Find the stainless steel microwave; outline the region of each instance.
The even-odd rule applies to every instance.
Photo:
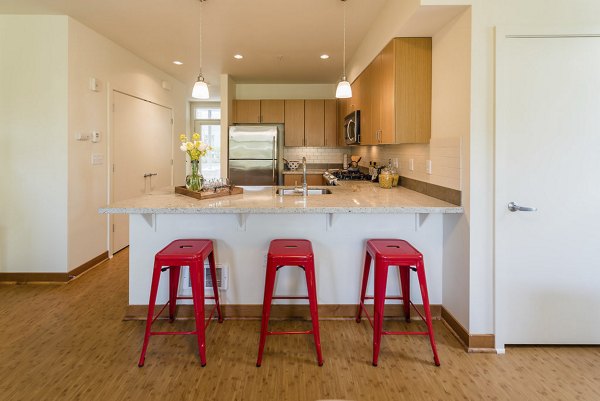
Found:
[[[344,126],[344,133],[345,141],[346,145],[360,144],[360,111],[356,110],[345,117]]]

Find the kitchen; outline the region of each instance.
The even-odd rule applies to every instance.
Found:
[[[366,168],[370,159],[384,164],[397,157],[403,176],[420,181],[431,179],[440,172],[433,153],[459,161],[459,168],[453,177],[438,176],[436,185],[461,190],[465,215],[454,224],[443,258],[454,258],[456,262],[445,266],[441,284],[443,304],[466,330],[466,342],[482,340],[476,336],[489,336],[495,333],[494,228],[494,167],[493,74],[493,26],[511,24],[531,25],[542,24],[592,24],[596,9],[590,4],[574,9],[571,2],[560,2],[548,11],[542,2],[489,6],[479,2],[473,2],[467,25],[444,26],[434,38],[434,51],[447,58],[444,64],[433,64],[433,106],[438,105],[433,114],[444,118],[432,118],[432,144],[363,146],[341,151],[337,163],[341,164],[343,153],[361,156]],[[90,152],[88,146],[103,147],[107,142],[96,144],[89,142],[65,144],[65,132],[90,130],[97,126],[105,134],[109,112],[105,110],[106,96],[98,97],[86,88],[89,76],[101,76],[101,64],[90,54],[89,65],[66,75],[66,63],[37,47],[45,68],[36,75],[58,77],[54,82],[58,87],[48,88],[39,100],[44,117],[45,135],[40,138],[46,146],[46,154],[34,153],[35,163],[42,162],[41,177],[51,176],[52,189],[45,186],[47,207],[58,212],[51,215],[40,210],[35,203],[27,204],[31,217],[20,217],[24,228],[30,218],[45,227],[25,263],[17,263],[10,259],[3,261],[2,272],[32,272],[65,274],[106,251],[107,222],[100,216],[95,216],[97,209],[107,203],[105,165],[98,167],[89,165]],[[331,84],[326,95],[323,84],[309,84],[303,89],[296,84],[280,85],[273,83],[236,83],[229,77],[217,77],[215,81],[221,85],[223,115],[229,116],[235,99],[331,99]],[[153,79],[142,78],[134,85],[107,73],[101,81],[175,106],[175,132],[186,132],[187,103],[160,98],[189,96],[189,87],[173,82],[170,94],[161,88],[161,81],[171,80],[163,72],[147,67],[135,67],[149,70]],[[348,75],[355,79],[387,41],[372,33],[349,63]],[[399,25],[416,24],[412,16],[432,15],[434,4],[416,6],[407,4],[389,4],[387,15],[395,15]],[[57,24],[68,24],[82,42],[78,51],[88,55],[90,48],[111,48],[100,38],[87,33],[74,22],[66,20]],[[73,80],[71,99],[82,101],[71,103],[71,123],[64,121],[69,97],[64,93],[67,80]],[[30,125],[17,132],[35,139],[40,126]],[[309,163],[332,159],[317,151],[309,155]],[[47,85],[47,81],[32,75],[26,85]],[[23,249],[19,242],[6,242],[2,249]],[[87,104],[103,112],[89,114],[80,108]],[[48,32],[68,35],[58,26],[48,26]],[[295,148],[287,160],[300,160],[301,152]],[[425,160],[433,160],[432,175],[427,174]],[[26,115],[22,109],[4,108],[16,115]],[[59,36],[47,35],[49,39],[55,37],[64,56],[69,50],[60,46]],[[185,177],[185,172],[177,166],[173,177]],[[43,24],[49,17],[27,17]],[[14,204],[16,198],[3,198],[3,204]],[[222,135],[232,121],[222,121]],[[20,170],[10,164],[3,172]],[[415,171],[411,172],[409,162],[414,159]],[[468,40],[464,42],[458,32],[464,32]],[[383,14],[379,21],[383,27],[386,20]],[[8,177],[3,182],[16,186]],[[125,52],[111,50],[126,58]],[[445,100],[440,103],[440,94],[445,94]],[[77,192],[90,195],[79,198]],[[13,217],[7,216],[2,219],[9,222]],[[545,14],[539,12],[540,7],[547,10]],[[7,240],[13,238],[9,229]],[[44,263],[49,257],[53,263]],[[536,200],[532,205],[541,207]],[[305,92],[311,87],[310,96]]]

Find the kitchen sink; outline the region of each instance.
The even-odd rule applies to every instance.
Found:
[[[277,195],[290,196],[303,196],[302,188],[279,188],[276,193]],[[308,196],[317,195],[323,195],[333,193],[328,189],[324,189],[308,188]]]

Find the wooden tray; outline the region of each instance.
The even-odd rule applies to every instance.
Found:
[[[175,186],[175,193],[176,193],[202,200],[220,197],[241,194],[243,193],[243,188],[239,187],[234,187],[229,190],[222,190],[218,192],[206,191],[199,192],[193,191],[188,190],[185,186]]]

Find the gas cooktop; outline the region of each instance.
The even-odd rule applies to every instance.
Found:
[[[340,180],[367,180],[371,177],[357,170],[338,170],[336,171],[332,171],[331,174],[336,178]]]

